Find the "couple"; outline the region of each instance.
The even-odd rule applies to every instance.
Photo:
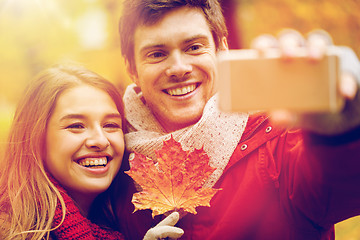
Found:
[[[227,49],[227,32],[219,3],[214,0],[185,1],[180,0],[160,1],[129,0],[124,2],[124,11],[120,24],[121,47],[128,71],[134,82],[124,93],[125,114],[122,113],[121,100],[106,88],[94,84],[95,80],[84,82],[78,79],[53,93],[46,92],[48,102],[35,102],[39,90],[33,90],[35,98],[29,97],[29,102],[40,109],[41,114],[21,103],[10,134],[13,138],[7,154],[6,172],[2,173],[1,192],[1,211],[6,210],[0,219],[10,226],[10,231],[23,227],[15,239],[27,234],[37,239],[49,235],[55,239],[81,238],[74,234],[81,232],[82,239],[106,239],[179,238],[184,230],[183,239],[334,239],[334,224],[347,218],[360,214],[360,164],[357,157],[359,153],[360,101],[358,93],[358,81],[360,77],[359,61],[349,49],[341,47],[342,73],[338,91],[348,100],[341,113],[300,116],[282,112],[247,114],[225,114],[217,111],[214,82],[217,77],[216,66],[216,52]],[[171,215],[157,226],[158,219],[152,219],[150,211],[131,212],[133,208],[126,199],[133,191],[132,186],[121,188],[121,170],[115,179],[116,173],[128,160],[122,161],[124,151],[123,126],[127,150],[140,152],[150,157],[171,134],[187,148],[203,147],[210,157],[210,164],[217,169],[208,179],[207,186],[221,188],[211,201],[211,207],[199,207],[197,215],[188,214],[180,219],[174,228],[178,216]],[[277,43],[286,58],[293,58],[297,47],[305,41],[296,34],[283,34]],[[330,41],[318,33],[308,39],[309,58],[316,60],[322,57]],[[55,74],[57,84],[70,77],[67,69],[65,75]],[[73,175],[67,175],[66,165],[75,167]],[[98,220],[98,212],[102,213],[106,227]],[[37,118],[31,122],[21,112]],[[115,184],[106,191],[113,179]],[[90,169],[87,165],[100,165]],[[24,143],[24,148],[14,143]],[[26,135],[18,136],[22,131]]]

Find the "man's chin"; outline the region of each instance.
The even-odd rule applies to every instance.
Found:
[[[176,116],[172,119],[175,119],[175,121],[171,121],[161,122],[164,124],[161,124],[167,132],[173,132],[180,129],[188,127],[196,123],[201,117],[202,116],[185,117],[183,116],[187,116],[184,114],[180,116]]]

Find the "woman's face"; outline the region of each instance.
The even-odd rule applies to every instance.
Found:
[[[53,176],[68,192],[76,201],[76,196],[82,197],[89,196],[95,196],[107,189],[113,180],[119,169],[122,161],[124,150],[124,139],[122,127],[121,117],[112,98],[104,91],[88,85],[82,85],[69,89],[63,92],[58,99],[53,113],[50,118],[47,126],[46,147],[46,155],[45,164],[46,168]]]

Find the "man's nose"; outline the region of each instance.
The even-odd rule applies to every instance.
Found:
[[[89,135],[86,140],[86,147],[91,149],[102,150],[106,149],[110,144],[110,143],[104,132],[103,128],[99,126],[100,127],[96,127],[90,130]]]
[[[179,51],[179,52],[176,51],[169,56],[169,65],[167,69],[166,70],[166,74],[168,77],[181,80],[184,76],[192,71],[192,66],[185,55]]]

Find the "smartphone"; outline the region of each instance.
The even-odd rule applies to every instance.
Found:
[[[260,55],[258,51],[253,49],[246,49],[242,50],[230,50],[219,53],[217,66],[218,74],[216,82],[216,86],[219,93],[219,106],[221,110],[234,112],[255,111],[264,111],[280,109],[284,109],[297,112],[337,112],[343,107],[344,101],[338,92],[337,88],[340,77],[339,63],[339,59],[333,51],[329,50],[324,58],[317,62],[311,62],[305,55],[305,53],[298,57],[287,61],[282,58],[279,51],[270,51],[266,54]]]

